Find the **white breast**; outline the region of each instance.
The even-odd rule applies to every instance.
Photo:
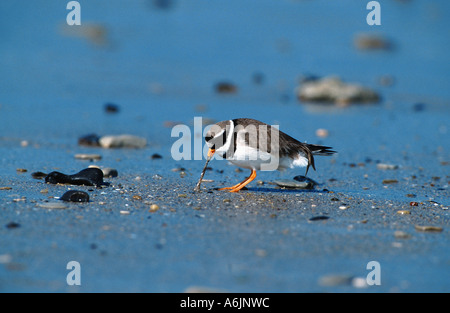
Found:
[[[288,168],[301,167],[306,167],[308,164],[308,159],[300,153],[295,158],[285,157],[279,158],[278,149],[272,149],[272,153],[268,153],[267,151],[262,151],[256,148],[256,143],[254,142],[248,145],[245,139],[245,135],[248,130],[244,131],[239,128],[235,128],[234,122],[230,121],[230,126],[227,135],[226,141],[224,145],[216,150],[217,154],[221,155],[227,152],[230,148],[233,138],[233,134],[235,130],[237,131],[236,146],[235,152],[229,157],[227,159],[230,163],[243,168],[267,171],[280,170],[284,170]]]
[[[227,137],[224,145],[217,149],[216,150],[217,155],[222,155],[222,154],[227,152],[231,145],[233,139],[234,125],[233,121],[231,120],[230,119],[229,129],[227,129]],[[216,135],[216,137],[218,137],[226,130],[224,129],[220,134]]]

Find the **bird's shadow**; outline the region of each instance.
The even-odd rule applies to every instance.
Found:
[[[281,193],[321,193],[326,192],[323,190],[318,190],[313,188],[311,189],[288,188],[279,188],[259,187],[253,187],[249,188],[245,187],[239,192],[265,192],[265,193],[269,192],[274,193],[272,192]],[[221,188],[213,188],[208,191],[217,191]]]

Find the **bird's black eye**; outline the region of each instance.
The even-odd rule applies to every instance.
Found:
[[[205,137],[205,141],[207,141],[207,142],[214,138],[213,136],[207,135]]]

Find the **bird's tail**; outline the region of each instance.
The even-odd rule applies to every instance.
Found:
[[[330,156],[337,152],[333,150],[332,149],[331,151],[332,147],[316,145],[311,144],[307,144],[308,149],[312,152],[313,155]]]
[[[310,144],[305,144],[308,151],[307,152],[308,164],[306,168],[306,171],[305,176],[307,175],[310,165],[315,170],[314,158],[313,155],[326,156],[330,156],[337,152],[333,150],[331,150],[332,148],[327,146],[323,146]]]

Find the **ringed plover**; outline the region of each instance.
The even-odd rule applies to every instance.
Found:
[[[213,155],[217,155],[227,160],[238,167],[249,169],[251,170],[251,175],[240,183],[230,187],[221,188],[218,190],[228,190],[231,192],[237,192],[249,183],[255,179],[257,170],[282,170],[295,167],[306,167],[306,175],[310,166],[315,170],[314,157],[316,155],[328,156],[337,153],[331,147],[325,146],[302,143],[274,127],[257,120],[248,118],[239,118],[237,119],[222,121],[213,125],[204,137],[209,149],[208,154],[207,164]],[[204,174],[203,170],[201,178],[195,189],[199,189],[200,182]]]

